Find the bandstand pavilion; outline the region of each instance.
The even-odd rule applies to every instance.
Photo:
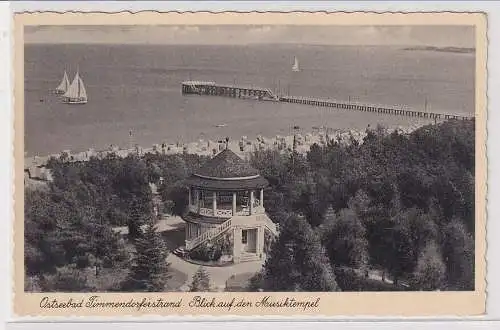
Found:
[[[189,251],[205,243],[209,243],[223,235],[229,236],[232,247],[232,261],[235,263],[258,260],[264,258],[264,242],[266,237],[273,237],[277,235],[277,227],[268,217],[263,206],[264,189],[268,183],[256,170],[232,151],[226,148],[211,159],[199,170],[188,179],[189,191],[188,211],[183,217],[187,224],[186,228],[185,249]]]

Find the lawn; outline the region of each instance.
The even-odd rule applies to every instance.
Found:
[[[170,292],[175,291],[179,291],[180,287],[181,287],[185,284],[188,279],[188,276],[184,273],[170,267],[169,271],[169,275],[171,276],[167,283],[165,290],[166,291]]]
[[[236,275],[233,276],[228,279],[226,283],[226,287],[225,291],[230,292],[247,292],[248,290],[248,286],[250,278],[251,278],[256,274],[252,272],[246,272],[248,273],[243,273]]]

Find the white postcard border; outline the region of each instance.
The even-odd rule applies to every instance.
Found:
[[[9,162],[9,157],[5,157],[5,155],[10,155],[9,151],[11,150],[12,137],[11,133],[13,129],[9,126],[12,121],[13,117],[11,111],[7,112],[2,112],[3,118],[2,124],[6,125],[2,131],[1,129],[0,136],[2,141],[0,144],[2,149],[1,150],[6,152],[1,154],[4,155],[0,160],[4,162]],[[490,47],[489,54],[488,68],[489,74],[489,86],[493,86],[497,85],[498,75],[495,76],[494,72],[498,72],[498,68],[492,63],[491,59],[498,56],[499,51],[494,51],[494,47]],[[491,141],[495,141],[495,133],[499,129],[495,129],[498,125],[498,121],[497,117],[490,111],[488,114],[488,140],[490,143],[490,147],[495,148],[491,145]],[[487,275],[488,279],[498,278],[498,276],[494,277],[494,265],[491,261],[497,259],[493,257],[492,250],[499,250],[494,248],[495,241],[499,241],[497,240],[493,239],[488,241],[488,256],[489,258]],[[489,153],[488,158],[490,163],[489,178],[488,196],[495,196],[495,185],[492,184],[492,182],[495,178],[492,169],[498,166],[494,164],[499,164],[500,162],[496,162],[494,158],[494,154]],[[499,306],[500,304],[496,303],[495,304],[493,300],[495,295],[495,290],[494,281],[488,281],[488,286],[487,290],[488,294],[488,304],[487,308],[489,313],[494,312],[494,306]],[[493,17],[491,12],[490,17],[489,26],[489,38],[491,42],[495,35],[496,35],[498,39],[498,27],[500,24],[496,24],[497,28],[496,34],[494,33],[495,22],[492,22]],[[489,198],[488,205],[488,212],[489,218],[495,217],[495,215],[500,213],[496,209],[495,204],[491,198]],[[9,182],[11,182],[9,176],[10,172],[2,172],[2,176],[0,176],[0,182],[2,183],[6,182],[6,184],[1,187],[9,187]],[[1,84],[0,86],[1,98],[0,100],[5,103],[10,101],[5,99],[5,95],[4,91],[9,90],[3,88],[4,84],[4,80],[0,80]],[[493,233],[499,233],[490,227],[495,226],[488,221],[488,232],[487,234],[489,238],[492,237]],[[490,109],[494,109],[496,104],[494,98],[496,96],[489,94]],[[1,232],[9,234],[10,232],[9,224],[4,228],[6,222],[1,223]],[[6,54],[10,52],[10,46],[8,43],[5,45],[5,38],[2,34],[2,48],[7,48],[7,52],[1,52]],[[11,217],[10,216],[9,207],[2,208],[2,212],[6,213],[7,218]],[[1,282],[4,283],[9,284],[9,273],[2,273],[2,277],[7,277],[7,280]],[[11,240],[9,236],[8,239],[1,240],[3,244],[7,243],[7,248],[10,248],[9,244]],[[8,60],[3,63],[10,72],[10,64]],[[308,2],[306,6],[312,10],[315,6]],[[428,8],[423,8],[421,2],[418,7],[423,10],[433,10]],[[46,9],[51,4],[47,2],[45,3],[36,5],[44,5]],[[407,9],[416,10],[416,6],[408,6],[407,2]],[[498,9],[496,8],[494,3],[490,3],[492,8],[490,9]],[[4,198],[4,189],[1,192],[0,197]],[[8,104],[4,107],[10,110],[13,107],[9,107]],[[9,168],[7,167],[11,164],[5,163],[4,168]],[[8,291],[10,294],[11,288],[8,284]],[[8,86],[9,82],[10,81],[6,81],[5,86]],[[227,3],[223,5],[228,9],[232,9],[227,7]],[[445,8],[441,5],[439,9],[441,10]],[[2,78],[9,77],[2,74]],[[69,3],[65,2],[64,4],[66,7]],[[188,2],[184,2],[184,5],[190,4]],[[378,8],[372,7],[372,10],[376,10]],[[497,10],[496,17],[500,15]],[[117,10],[115,5],[112,10]],[[366,3],[362,6],[366,9]],[[2,181],[5,179],[4,176],[7,176],[6,181]],[[6,21],[2,19],[1,22],[3,23]],[[273,7],[276,9],[276,3]],[[469,10],[473,10],[473,8],[469,8]],[[4,257],[2,254],[2,262]],[[450,5],[450,2],[445,4]],[[476,2],[475,7],[478,7]],[[349,8],[350,7],[354,4],[350,4]],[[9,260],[8,255],[6,260]],[[180,10],[179,6],[176,8]],[[75,8],[74,4],[71,5]],[[401,6],[401,3],[397,4]],[[90,8],[91,10],[96,8]],[[6,11],[2,11],[2,15],[3,13]],[[5,63],[9,63],[6,66]],[[8,249],[4,249],[5,252]],[[3,261],[2,264],[6,264]],[[3,303],[2,306],[6,306]],[[217,320],[221,320],[218,317]],[[255,4],[253,4],[255,9]],[[304,5],[302,5],[303,10]],[[6,203],[5,205],[10,205]],[[176,5],[180,5],[179,3]],[[489,149],[490,151],[493,149]],[[9,198],[5,200],[9,200]],[[401,8],[398,9],[402,10]],[[3,309],[2,312],[3,315]]]

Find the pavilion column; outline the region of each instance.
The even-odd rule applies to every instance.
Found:
[[[189,188],[188,190],[189,194],[189,198],[188,205],[191,206],[192,204],[192,188]]]
[[[195,205],[198,209],[199,212],[200,203],[199,192],[199,191],[197,188],[195,191]]]
[[[235,216],[236,214],[236,192],[233,192],[232,197],[232,215]]]
[[[261,189],[260,190],[260,206],[263,207],[263,191],[265,190]]]
[[[212,209],[213,207],[213,213],[215,216],[217,207],[217,202],[216,198],[217,199],[216,193],[214,190],[212,197],[213,205]]]
[[[254,198],[254,192],[252,189],[250,192],[250,208],[249,206],[250,215],[253,214]]]

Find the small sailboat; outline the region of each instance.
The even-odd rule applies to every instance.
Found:
[[[300,70],[299,62],[297,58],[298,57],[294,57],[294,63],[292,67],[292,71],[295,72],[299,72]]]
[[[69,81],[68,76],[66,71],[64,71],[64,74],[62,79],[60,83],[56,89],[54,91],[55,94],[63,94],[67,91],[70,84],[69,85]]]
[[[77,70],[77,72],[72,82],[63,96],[63,102],[70,104],[86,104],[88,101],[87,93],[82,79]]]

